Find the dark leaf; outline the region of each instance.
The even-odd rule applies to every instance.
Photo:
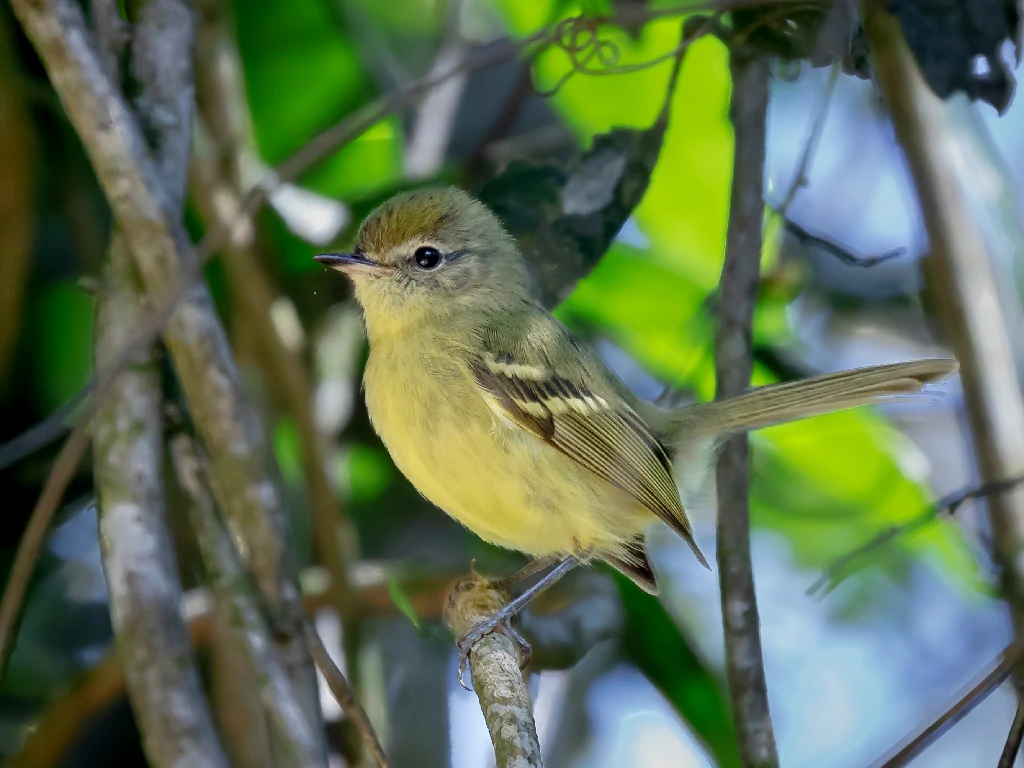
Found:
[[[595,137],[593,146],[564,165],[516,161],[490,179],[479,192],[480,199],[491,207],[516,239],[534,269],[540,299],[547,308],[557,306],[598,262],[643,196],[659,154],[665,130],[665,121],[660,120],[648,130],[619,129]]]
[[[1022,18],[1018,0],[890,0],[887,10],[898,19],[906,39],[929,85],[938,96],[945,98],[956,92],[964,92],[971,100],[983,99],[1003,114],[1010,103],[1015,87],[1011,66],[1000,54],[1006,41],[1012,42],[1018,60],[1021,54]],[[869,74],[863,30],[858,29],[851,46],[848,68],[864,78]]]

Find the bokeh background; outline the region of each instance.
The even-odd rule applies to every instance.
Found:
[[[494,762],[476,698],[456,685],[453,645],[434,617],[421,614],[437,584],[466,570],[472,558],[485,572],[506,573],[522,561],[484,545],[421,499],[396,470],[368,424],[358,387],[365,351],[358,317],[343,279],[310,260],[319,249],[349,243],[360,217],[393,192],[430,181],[478,187],[517,158],[565,163],[611,128],[651,126],[665,103],[671,61],[628,74],[576,75],[547,96],[569,67],[563,51],[551,50],[531,63],[514,59],[455,78],[414,107],[387,116],[299,181],[278,191],[257,218],[251,255],[272,286],[272,321],[309,367],[318,432],[327,443],[334,489],[357,530],[363,580],[385,586],[379,614],[361,621],[357,654],[341,661],[355,677],[396,766],[482,768]],[[925,515],[936,499],[977,481],[956,378],[915,399],[766,430],[753,436],[753,547],[768,684],[782,763],[790,768],[852,768],[865,765],[937,713],[996,656],[1011,638],[1006,612],[995,591],[985,519],[979,504],[914,527],[836,572],[836,560],[876,536]],[[950,353],[930,316],[919,264],[928,246],[902,158],[877,93],[869,82],[822,68],[778,66],[772,81],[766,190],[768,244],[755,330],[758,383],[868,364]],[[93,293],[109,235],[110,215],[86,158],[27,40],[5,6],[0,9],[0,560],[6,568],[92,369]],[[576,287],[557,311],[641,396],[707,399],[713,395],[713,297],[724,252],[732,158],[727,51],[707,38],[690,47],[669,104],[669,125],[647,192],[597,268]],[[550,768],[737,766],[725,688],[718,584],[667,532],[655,535],[654,560],[667,585],[660,604],[604,571],[578,574],[561,592],[564,600],[584,593],[611,629],[576,665],[532,675],[542,745]],[[202,12],[217,4],[241,63],[241,104],[251,122],[252,144],[238,147],[242,176],[253,182],[331,123],[377,98],[507,35],[518,39],[580,11],[580,4],[558,0],[249,0],[223,4],[203,0]],[[18,646],[0,696],[0,752],[17,765],[144,765],[130,711],[122,696],[79,699],[111,656],[111,633],[97,539],[91,464],[77,473],[34,583]],[[960,140],[950,149],[994,257],[1013,338],[1023,345],[1024,231],[1019,191],[1024,180],[1024,109],[1018,100],[1003,114],[956,96],[947,103]],[[246,270],[214,258],[205,270],[254,399],[260,406],[289,496],[297,557],[317,580],[297,426],[245,320]],[[996,693],[913,764],[933,768],[995,764],[1014,711],[1010,689]],[[653,60],[678,44],[681,21],[672,16],[633,30],[602,33],[618,48],[620,65]],[[702,549],[714,552],[714,500],[710,492],[690,510]],[[807,178],[780,216],[815,123],[822,123]],[[210,227],[196,180],[186,213],[196,239]],[[44,759],[21,750],[39,733],[68,749]],[[338,648],[338,618],[324,609],[318,626]],[[181,554],[185,587],[197,587],[194,551]],[[905,252],[874,267],[848,263],[899,248]],[[169,507],[172,520],[184,514],[180,497]],[[329,720],[340,717],[325,696]]]

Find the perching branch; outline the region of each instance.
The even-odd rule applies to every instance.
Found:
[[[473,688],[477,694],[493,745],[497,768],[543,768],[532,703],[520,666],[518,653],[511,639],[500,631],[486,636],[474,645],[469,659]],[[509,601],[511,595],[475,573],[462,578],[452,587],[444,613],[445,621],[456,638],[464,636],[474,625],[493,616]]]
[[[88,35],[79,5],[71,0],[13,0],[13,8],[37,50],[75,128],[81,138],[137,266],[150,304],[163,307],[182,285],[191,285],[168,321],[163,334],[201,437],[211,457],[211,485],[236,537],[244,543],[243,555],[272,614],[276,641],[304,703],[310,723],[320,719],[314,671],[301,635],[299,595],[287,547],[287,519],[277,484],[269,472],[266,442],[258,416],[242,395],[241,382],[206,284],[193,282],[199,263],[160,173],[149,156],[143,132],[115,85],[110,81]],[[0,609],[0,661],[7,661],[22,595],[45,531],[47,504],[56,504],[63,489],[48,482],[34,515],[36,526],[20,552]],[[60,456],[62,473],[71,474],[65,463],[79,446],[71,438]]]
[[[730,113],[734,128],[735,151],[725,260],[721,274],[715,348],[717,398],[735,396],[749,387],[753,364],[752,324],[758,289],[763,225],[763,184],[768,96],[768,61],[762,57],[748,57],[734,48],[729,56],[733,85]],[[727,674],[742,762],[750,768],[779,765],[767,695],[750,549],[748,437],[735,435],[726,442],[717,464],[718,517],[717,522],[717,555],[720,577]]]
[[[150,763],[161,768],[228,765],[215,731],[180,610],[181,588],[171,535],[166,521],[162,475],[162,395],[154,345],[137,353],[130,366],[115,378],[110,393],[93,422],[94,472],[99,498],[99,534],[114,631],[142,741]],[[180,0],[149,0],[140,12],[133,39],[132,71],[139,87],[135,105],[154,125],[153,112],[160,110],[164,118],[152,135],[156,138],[155,156],[172,194],[180,203],[184,185],[183,162],[188,156],[192,117],[191,49],[194,29],[188,7]],[[113,362],[145,310],[137,276],[122,233],[115,232],[108,256],[104,287],[98,296],[96,366],[101,371]],[[106,28],[99,20],[113,20],[111,30],[121,22],[117,8],[110,3],[92,3],[98,29]],[[116,41],[106,43],[116,67]],[[154,34],[162,35],[161,46],[152,46]]]
[[[191,500],[190,518],[206,571],[216,597],[219,611],[226,616],[249,666],[254,671],[261,704],[268,717],[275,766],[326,766],[327,754],[319,735],[308,717],[299,694],[273,642],[273,634],[264,619],[257,600],[228,531],[219,518],[213,500],[207,490],[207,479],[202,460],[187,434],[179,433],[170,440],[170,452],[178,478]]]
[[[894,17],[879,3],[863,0],[864,25],[872,55],[874,75],[887,104],[917,192],[929,240],[930,256],[924,262],[927,284],[961,366],[961,374],[973,440],[983,482],[991,482],[1024,474],[1024,407],[1005,317],[998,300],[1000,293],[988,258],[985,240],[970,213],[950,152],[953,133],[948,110],[926,83]],[[991,498],[988,505],[994,534],[995,558],[1002,570],[1002,590],[1012,609],[1017,634],[1024,632],[1024,560],[1020,557],[1024,544],[1024,487]]]

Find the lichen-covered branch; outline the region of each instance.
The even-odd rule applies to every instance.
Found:
[[[161,767],[222,766],[228,765],[215,732],[180,611],[181,589],[170,533],[166,523],[162,478],[162,395],[152,348],[137,355],[133,365],[119,375],[93,424],[94,472],[99,495],[99,528],[112,620],[133,708],[150,764]],[[117,236],[109,252],[105,287],[97,314],[97,366],[105,365],[120,348],[142,309],[132,282],[132,265],[122,238]]]
[[[94,470],[99,499],[100,539],[114,629],[132,705],[150,764],[161,767],[228,766],[209,712],[180,608],[181,588],[171,535],[166,522],[162,474],[162,396],[154,346],[138,351],[129,367],[118,375],[93,423]],[[183,190],[182,155],[187,156],[192,114],[190,55],[193,27],[188,9],[180,0],[151,0],[144,9],[136,29],[135,45],[146,48],[146,54],[136,50],[133,63],[152,55],[152,67],[136,69],[140,111],[162,108],[169,117],[153,135],[159,139],[154,153],[174,194],[180,199]],[[115,232],[98,300],[96,365],[101,371],[113,363],[145,311],[141,288],[123,235]],[[94,2],[95,16],[119,18],[116,7]],[[162,46],[151,48],[154,23],[162,30]],[[165,94],[178,93],[174,104],[166,102]],[[155,66],[166,57],[167,67]]]
[[[268,718],[275,768],[326,766],[327,758],[322,742],[305,712],[300,698],[272,641],[273,635],[264,618],[230,535],[220,519],[206,487],[207,478],[203,463],[190,438],[183,433],[171,438],[170,451],[178,478],[191,499],[190,518],[206,571],[221,612],[228,617],[231,630],[238,635],[238,645],[255,675],[259,697]]]
[[[469,660],[473,687],[477,695],[493,744],[497,768],[543,768],[531,698],[519,665],[519,656],[511,639],[501,632],[493,632],[473,645]],[[457,638],[462,637],[476,624],[494,615],[508,602],[510,595],[475,573],[461,579],[452,587],[444,613],[446,623]]]
[[[210,458],[212,489],[242,550],[242,555],[271,613],[276,643],[302,698],[310,723],[320,720],[315,675],[302,635],[299,594],[288,549],[287,518],[276,480],[269,470],[267,442],[257,414],[243,397],[241,381],[207,287],[196,281],[170,316],[164,334],[193,418]],[[87,31],[79,4],[70,0],[12,0],[13,9],[36,48],[71,121],[80,136],[139,271],[149,304],[159,307],[185,282],[198,276],[198,260],[156,165],[150,159],[142,130],[115,85],[108,78]]]
[[[988,258],[985,238],[970,213],[950,151],[953,126],[944,103],[928,88],[895,18],[874,2],[864,2],[864,25],[872,55],[874,75],[889,108],[896,135],[906,157],[921,208],[929,242],[929,257],[923,261],[928,289],[934,296],[937,316],[958,357],[970,425],[982,480],[995,483],[1024,473],[1024,408],[1006,319],[998,299],[1000,293]],[[1024,487],[990,497],[988,504],[994,535],[995,557],[1002,569],[1003,592],[1011,606],[1018,637],[1024,630]]]
[[[733,88],[730,112],[736,141],[725,260],[720,281],[715,353],[718,398],[733,397],[749,387],[753,361],[752,322],[756,303],[763,230],[763,183],[768,95],[768,61],[733,49],[730,58]],[[716,480],[718,498],[717,543],[727,674],[741,757],[747,768],[779,765],[767,695],[750,549],[749,477],[749,449],[746,435],[728,439],[718,460]]]

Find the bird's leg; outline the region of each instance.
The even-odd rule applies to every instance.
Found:
[[[567,573],[578,565],[586,561],[587,556],[582,554],[569,556],[558,562],[546,575],[491,617],[474,625],[458,642],[459,656],[459,684],[467,690],[472,690],[464,683],[464,674],[467,667],[471,650],[478,641],[501,627],[516,645],[521,653],[521,668],[525,668],[529,662],[531,650],[528,642],[511,625],[511,619],[538,595],[557,582]],[[508,578],[517,577],[516,581],[527,578],[546,564],[543,560],[539,562],[535,560]],[[523,573],[532,569],[533,572]]]
[[[546,556],[533,559],[521,568],[505,577],[496,580],[491,583],[499,589],[508,589],[530,578],[536,574],[560,562],[558,556]]]

